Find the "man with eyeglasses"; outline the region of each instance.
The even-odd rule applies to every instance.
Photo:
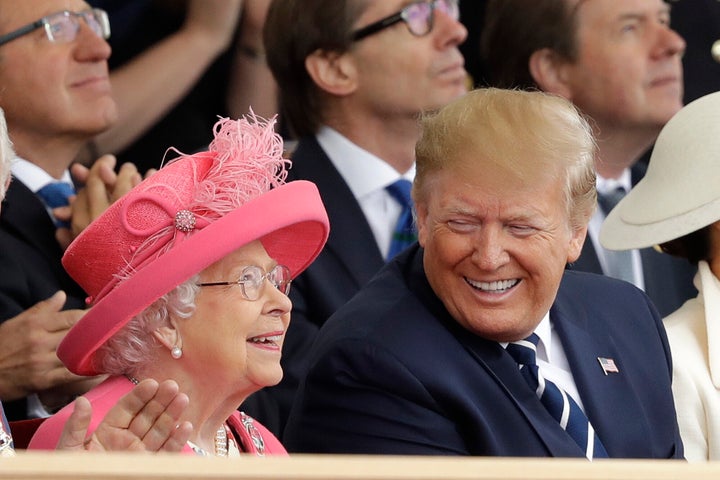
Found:
[[[134,167],[128,164],[115,173],[113,156],[102,157],[90,169],[74,164],[71,177],[69,167],[86,141],[111,126],[117,117],[117,106],[111,94],[107,63],[111,50],[106,41],[111,32],[105,11],[91,8],[83,1],[40,0],[30,2],[0,1],[0,106],[5,112],[9,133],[17,155],[12,164],[13,180],[9,186],[0,217],[0,352],[0,397],[11,421],[45,415],[87,390],[96,380],[71,375],[55,356],[55,348],[66,332],[84,313],[86,293],[63,271],[60,260],[64,248],[74,234],[141,178]],[[74,192],[74,183],[88,187]]]
[[[349,299],[394,255],[392,236],[404,209],[409,220],[409,212],[387,188],[399,180],[412,181],[414,174],[414,146],[419,134],[417,119],[421,112],[437,108],[466,93],[466,73],[459,47],[468,33],[458,19],[458,0],[412,1],[398,0],[274,0],[270,7],[263,35],[268,62],[279,87],[284,114],[293,134],[299,138],[288,179],[307,179],[317,184],[329,214],[331,229],[329,241],[316,261],[294,281],[290,296],[293,302],[292,320],[283,350],[284,378],[280,385],[256,394],[243,406],[280,436],[306,361],[306,353],[323,322]],[[267,404],[278,403],[276,411],[268,412]]]
[[[50,398],[48,388],[74,380],[60,364],[53,351],[66,330],[83,314],[80,310],[57,311],[64,305],[70,309],[83,307],[85,295],[60,266],[61,251],[85,225],[140,179],[132,164],[123,165],[116,174],[113,170],[116,160],[111,156],[102,156],[89,171],[79,165],[72,165],[72,180],[66,170],[72,158],[79,158],[78,144],[87,147],[100,137],[121,143],[147,128],[187,91],[217,55],[228,47],[240,13],[241,0],[214,1],[211,7],[201,0],[190,2],[183,26],[113,72],[112,80],[122,111],[117,112],[108,88],[106,60],[111,51],[105,40],[111,35],[107,13],[80,1],[68,3],[55,0],[24,2],[20,5],[0,0],[0,74],[3,87],[0,102],[7,110],[8,122],[21,160],[14,163],[15,182],[10,190],[6,217],[0,223],[0,246],[6,245],[5,275],[0,280],[0,320],[19,314],[17,320],[0,325],[0,350],[11,352],[4,359],[13,358],[12,366],[0,366],[0,398],[18,398],[43,389],[45,405],[53,409],[67,400],[63,386],[57,399]],[[63,177],[52,187],[71,192],[72,182],[88,187],[78,191],[72,205],[53,209],[44,202],[42,210],[33,194],[59,175]],[[47,414],[45,407],[37,401],[28,408],[23,400],[8,405],[11,419]],[[61,227],[67,221],[72,228],[52,228],[47,222],[48,213]],[[173,78],[171,86],[165,85],[169,77]],[[83,157],[88,163],[96,159]]]
[[[177,383],[173,381],[165,381],[161,384],[148,379],[137,386],[120,400],[104,418],[94,433],[88,437],[87,433],[91,418],[91,406],[88,400],[82,397],[77,400],[72,413],[57,445],[56,449],[77,451],[84,450],[98,452],[114,450],[145,451],[163,450],[173,452],[180,451],[192,432],[192,425],[187,422],[178,423],[180,416],[188,406],[188,396],[179,392]],[[8,136],[4,112],[0,108],[0,200],[4,199],[10,180],[10,163],[15,154]],[[15,452],[12,433],[0,401],[0,457],[14,456]]]

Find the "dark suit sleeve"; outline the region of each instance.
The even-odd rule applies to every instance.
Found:
[[[658,370],[656,374],[668,378],[668,380],[662,382],[668,384],[668,389],[672,382],[672,356],[666,332],[661,317],[656,307],[649,297],[641,293],[641,295],[644,299],[653,321],[653,325],[655,329],[664,354],[665,364],[662,373]],[[672,428],[665,431],[672,432],[674,448],[670,458],[680,459],[684,459],[684,449],[675,414],[666,421]],[[635,341],[645,338],[646,343],[651,340],[644,335],[638,335]],[[672,401],[667,401],[668,408],[671,409],[673,414],[675,413]],[[657,386],[648,384],[647,389],[650,391]],[[657,399],[654,403],[659,404],[661,400]],[[652,381],[652,376],[648,376],[648,381]],[[643,359],[639,359],[636,363],[641,363]],[[657,384],[661,384],[659,378]],[[649,409],[651,405],[646,405]],[[657,407],[656,404],[651,407]],[[658,369],[661,365],[657,365]]]
[[[337,343],[314,363],[298,394],[285,432],[284,443],[289,451],[321,453],[410,454],[437,455],[467,455],[469,452],[450,417],[437,409],[437,403],[421,382],[387,350],[370,345],[364,340],[346,340]]]
[[[555,327],[560,337],[586,412],[612,458],[683,458],[683,451],[671,389],[672,363],[667,337],[659,313],[647,295],[630,284],[607,277],[567,271],[551,313]],[[619,371],[605,375],[596,362],[603,357],[614,358]]]
[[[54,270],[50,269],[48,262],[44,257],[35,253],[28,245],[24,244],[5,232],[0,230],[0,321],[4,321],[23,312],[37,303],[50,297],[59,290],[64,290],[68,296],[64,309],[81,309],[85,307],[85,294],[65,273],[59,278]]]
[[[42,203],[23,183],[16,179],[11,182],[2,206],[2,214],[0,218],[0,322],[14,317],[62,289],[68,295],[64,309],[85,309],[85,293],[69,276],[61,264],[62,251],[55,238],[55,228]],[[6,416],[10,421],[26,419],[28,414],[24,398],[13,402],[4,402]]]
[[[670,382],[672,384],[673,361],[669,344],[665,328],[660,315],[651,300],[647,299],[648,306],[652,314],[659,337],[665,354]],[[684,459],[684,448],[676,418],[675,418],[673,422],[676,449],[675,450],[672,458],[680,459]]]
[[[48,298],[61,289],[65,290],[68,295],[66,308],[84,308],[84,295],[77,285],[74,289],[64,284],[57,278],[56,272],[49,267],[48,261],[44,256],[40,255],[30,246],[4,230],[0,230],[0,322],[20,314],[40,301]]]

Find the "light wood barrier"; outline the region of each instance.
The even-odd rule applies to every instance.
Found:
[[[499,458],[302,455],[294,455],[289,458],[265,458],[245,457],[237,459],[224,459],[162,454],[95,454],[56,452],[21,452],[14,458],[0,459],[0,478],[18,480],[168,480],[172,479],[255,480],[515,480],[523,479],[554,480],[619,480],[720,479],[720,463],[690,464],[679,461],[601,460],[593,462],[571,459],[521,459]]]

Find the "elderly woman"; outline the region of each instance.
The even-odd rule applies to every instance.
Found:
[[[699,266],[694,282],[699,293],[696,298],[688,301],[678,310],[664,319],[673,358],[673,389],[679,425],[687,460],[720,460],[720,93],[713,93],[688,104],[669,121],[660,134],[654,148],[646,176],[612,211],[604,223],[600,237],[603,245],[611,249],[629,249],[657,245],[667,253],[682,257]]]
[[[191,402],[181,419],[193,424],[193,433],[183,451],[203,455],[232,456],[244,452],[256,454],[286,454],[283,446],[260,424],[236,409],[253,392],[279,382],[283,374],[280,365],[281,349],[290,318],[291,303],[288,295],[292,278],[306,268],[323,248],[329,229],[326,214],[315,185],[302,181],[284,183],[287,162],[282,156],[282,140],[273,132],[273,123],[250,117],[236,121],[222,120],[216,125],[215,137],[207,152],[180,157],[130,191],[78,236],[63,256],[63,265],[88,294],[93,307],[68,333],[57,354],[72,372],[85,375],[110,374],[108,379],[85,395],[94,408],[90,431],[116,401],[142,379],[175,380]],[[31,440],[30,448],[53,448],[70,411],[65,408],[46,421]]]

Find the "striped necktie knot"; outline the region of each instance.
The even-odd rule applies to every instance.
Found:
[[[509,343],[506,349],[520,366],[524,366],[528,365],[532,366],[536,366],[536,352],[539,341],[539,337],[534,333],[525,339],[515,342]]]

